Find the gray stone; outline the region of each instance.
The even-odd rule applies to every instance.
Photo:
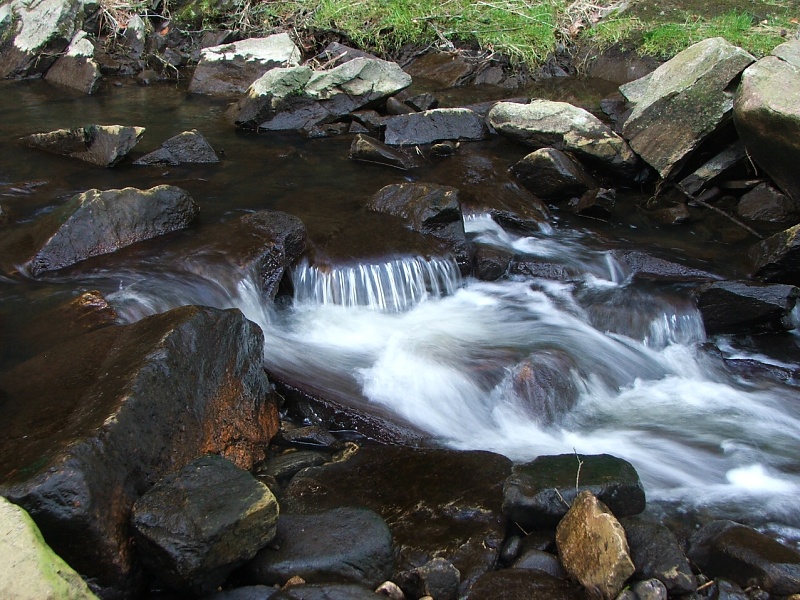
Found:
[[[487,123],[498,132],[524,144],[536,148],[550,147],[575,154],[579,159],[621,175],[631,177],[636,173],[638,160],[626,142],[592,114],[585,110],[564,102],[544,100],[534,100],[527,104],[519,104],[512,102],[499,102],[488,112]]]
[[[411,157],[406,154],[388,146],[371,137],[359,134],[355,136],[350,148],[349,159],[358,161],[384,165],[396,168],[403,170],[407,170],[418,166],[416,162]]]
[[[332,42],[315,58],[327,68],[336,66],[357,58],[361,58],[378,59],[378,57],[367,52],[336,42]]]
[[[625,530],[631,556],[636,569],[634,578],[647,579],[656,578],[664,584],[669,592],[679,595],[694,592],[699,585],[689,563],[674,534],[663,525],[634,518],[622,518],[621,522]]]
[[[459,591],[460,573],[452,563],[442,558],[435,558],[425,564],[410,570],[401,572],[396,575],[395,580],[408,598],[420,598],[424,596],[429,596],[439,600],[456,600]]]
[[[165,141],[159,149],[144,156],[137,160],[132,164],[141,165],[175,165],[189,163],[218,163],[219,159],[216,153],[206,139],[196,130],[190,130],[177,135]]]
[[[599,187],[595,179],[589,175],[579,163],[563,152],[552,148],[542,148],[529,154],[510,168],[524,186],[540,198],[558,200],[563,200],[582,195],[585,191]]]
[[[755,334],[769,332],[781,332],[794,328],[792,313],[800,293],[800,289],[792,285],[782,284],[764,284],[746,281],[723,281],[703,285],[697,291],[697,304],[702,316],[706,331],[709,335],[722,334]]]
[[[796,67],[800,68],[800,39],[794,39],[785,42],[775,47],[770,53],[773,56],[775,56],[788,63]]]
[[[797,222],[800,218],[800,201],[791,199],[786,196],[767,183],[762,183],[743,195],[736,207],[736,214],[743,218],[756,221],[779,222],[790,221]]]
[[[77,600],[97,600],[95,596],[81,577],[62,559],[56,555],[43,539],[40,530],[25,510],[0,496],[0,564],[4,565],[0,572],[0,597],[12,600],[36,600],[45,598]]]
[[[589,491],[581,491],[574,500],[568,512],[559,523],[556,534],[556,541],[560,557],[566,571],[583,585],[591,596],[598,596],[606,600],[613,600],[622,589],[626,581],[636,570],[630,558],[624,530],[611,511]]]
[[[639,581],[633,585],[633,590],[635,593],[639,600],[667,600],[668,594],[666,587],[659,579],[649,579],[647,580]]]
[[[529,549],[522,553],[512,564],[510,568],[523,569],[531,569],[541,571],[558,578],[563,578],[567,576],[557,556],[545,551],[534,549]]]
[[[616,203],[616,191],[613,189],[597,188],[585,191],[579,198],[573,197],[568,203],[568,208],[576,214],[590,217],[598,219],[608,219],[613,216]]]
[[[746,154],[744,146],[739,140],[726,148],[691,174],[680,181],[678,185],[684,193],[694,196],[723,174],[729,169],[737,165],[745,158]]]
[[[331,461],[331,454],[316,451],[307,450],[303,451],[292,451],[272,458],[267,460],[256,468],[255,474],[260,477],[264,476],[273,477],[279,481],[284,480],[288,480],[301,470],[308,467],[319,466]]]
[[[324,583],[326,584],[304,584],[288,586],[282,589],[270,597],[270,600],[375,600],[380,597],[370,588],[355,584]]]
[[[748,255],[753,265],[752,275],[763,281],[773,283],[782,283],[800,286],[800,234],[800,225],[795,225],[753,245],[748,251]]]
[[[385,142],[390,145],[405,145],[428,144],[435,142],[448,140],[474,141],[483,139],[486,134],[486,130],[483,119],[471,110],[463,108],[441,108],[384,118],[385,132]]]
[[[615,259],[619,261],[634,278],[642,280],[648,280],[668,282],[681,282],[719,280],[719,277],[710,272],[680,264],[680,263],[654,256],[635,250],[628,251],[617,251],[613,253]]]
[[[87,36],[86,32],[79,31],[72,40],[65,54],[59,57],[46,73],[45,77],[47,81],[75,89],[88,94],[94,93],[97,89],[101,78],[100,67],[94,59],[94,46]]]
[[[666,178],[681,165],[702,142],[729,120],[733,107],[733,93],[729,86],[754,59],[750,54],[721,38],[710,38],[697,43],[683,51],[648,75],[646,81],[624,85],[619,89],[633,104],[633,109],[623,126],[623,135],[629,142],[634,151],[656,170],[662,178]]]
[[[586,596],[579,588],[563,579],[554,577],[544,572],[536,570],[510,568],[487,573],[476,582],[467,598],[467,600],[526,600],[536,599],[557,600],[583,600]]]
[[[578,389],[572,375],[575,365],[568,353],[556,350],[546,351],[542,350],[529,355],[526,359],[514,366],[509,375],[511,390],[534,421],[546,427],[555,423],[576,404],[578,396]]]
[[[473,273],[476,278],[485,281],[495,281],[508,274],[510,265],[514,255],[511,251],[498,247],[482,244],[476,244],[474,256],[474,266]]]
[[[84,127],[71,129],[63,129],[45,133],[34,134],[22,138],[21,141],[32,147],[86,161],[100,166],[111,167],[121,161],[140,140],[145,131],[142,127],[114,125],[109,126],[95,125],[89,125]]]
[[[207,455],[191,462],[178,471],[168,475],[154,486],[134,504],[131,516],[138,556],[145,566],[163,582],[178,591],[201,594],[215,591],[234,569],[254,557],[258,551],[275,537],[278,518],[278,503],[272,493],[249,473],[221,456]]]
[[[266,72],[275,68],[293,67],[300,63],[301,53],[287,33],[280,33],[263,38],[252,38],[233,43],[210,47],[203,49],[189,86],[189,92],[218,95],[240,94],[246,92],[249,86]]]
[[[144,53],[147,27],[146,23],[138,14],[134,14],[128,21],[122,36],[123,43],[128,49],[128,55],[135,60],[139,60]]]

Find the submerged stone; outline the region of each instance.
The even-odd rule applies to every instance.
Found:
[[[34,134],[21,138],[22,142],[34,148],[79,159],[99,166],[112,167],[125,158],[130,151],[140,140],[145,131],[143,127],[133,127],[117,125],[104,126],[100,125],[89,125],[79,128],[58,130],[51,132]]]
[[[404,170],[408,170],[417,166],[417,163],[408,155],[396,149],[390,147],[371,137],[359,134],[355,136],[350,148],[349,158],[352,160],[384,165]]]

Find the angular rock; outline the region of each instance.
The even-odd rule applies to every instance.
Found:
[[[270,491],[249,473],[221,456],[208,455],[192,461],[179,471],[169,474],[134,503],[131,517],[138,557],[149,570],[174,590],[198,594],[208,593],[217,589],[234,569],[254,557],[258,551],[275,537],[279,511],[277,501]]]
[[[327,124],[325,123],[314,125],[300,130],[301,135],[310,139],[317,139],[333,137],[347,133],[350,129],[351,125],[344,122],[337,122]]]
[[[558,200],[565,200],[575,196],[579,196],[588,190],[599,187],[598,183],[583,168],[579,163],[563,152],[552,148],[542,148],[529,154],[511,167],[511,170],[524,186],[540,198]]]
[[[367,52],[336,42],[331,42],[316,58],[327,67],[337,66],[356,58],[360,58],[377,59],[378,57]]]
[[[183,132],[165,141],[159,149],[144,156],[137,160],[132,164],[141,165],[175,165],[187,163],[218,163],[219,159],[216,153],[206,139],[196,130]]]
[[[491,572],[484,575],[476,582],[467,598],[469,600],[520,600],[540,599],[555,600],[581,600],[586,597],[579,588],[563,579],[554,577],[544,572],[535,570],[510,568]]]
[[[460,572],[448,561],[442,558],[436,558],[419,567],[398,573],[395,578],[407,598],[420,598],[424,596],[429,596],[439,600],[457,600],[460,580]]]
[[[569,574],[580,582],[591,596],[598,596],[606,600],[613,600],[622,589],[626,581],[636,571],[630,557],[624,530],[611,511],[589,491],[582,491],[574,500],[571,507],[558,526],[556,534],[556,541],[562,563]]]
[[[800,225],[795,225],[753,245],[748,251],[748,255],[753,265],[752,276],[769,283],[782,283],[800,286],[800,235]]]
[[[403,170],[408,170],[417,166],[417,163],[409,156],[404,153],[390,147],[371,137],[358,134],[354,139],[350,148],[349,158],[353,160],[389,166]]]
[[[262,549],[245,568],[246,577],[256,583],[285,585],[291,577],[298,576],[308,583],[354,583],[374,589],[391,575],[393,564],[392,535],[383,518],[367,508],[342,507],[309,514],[282,514],[279,520],[275,544]]]
[[[192,77],[189,87],[189,92],[216,95],[240,94],[246,92],[249,86],[268,71],[275,68],[293,67],[299,64],[302,54],[286,32],[262,38],[250,38],[233,43],[205,48],[201,52],[200,59]]]
[[[664,584],[659,580],[655,578],[636,582],[633,586],[632,589],[639,600],[667,600],[668,592]]]
[[[606,505],[618,517],[631,516],[642,512],[645,507],[645,493],[634,467],[627,461],[607,454],[595,455],[564,454],[551,456],[541,456],[529,463],[513,465],[512,473],[504,484],[503,510],[511,520],[527,530],[555,525],[567,512],[568,507],[580,492],[590,492]]]
[[[449,560],[461,573],[460,593],[464,594],[476,579],[495,565],[505,533],[506,520],[500,511],[502,482],[509,472],[511,463],[507,458],[493,453],[473,451],[465,452],[440,449],[416,449],[398,446],[364,447],[346,461],[304,470],[296,476],[285,490],[282,502],[283,512],[313,512],[333,507],[359,505],[370,508],[383,516],[392,532],[395,549],[395,569],[410,570],[438,557]]]
[[[707,576],[727,578],[746,588],[755,585],[772,594],[786,596],[800,593],[800,553],[749,527],[730,521],[713,521],[692,535],[688,556]]]
[[[634,278],[670,282],[682,282],[717,280],[721,278],[710,272],[687,266],[665,259],[653,256],[640,251],[633,250],[631,251],[621,251],[613,253],[615,259],[619,261]]]
[[[54,553],[42,537],[40,530],[25,510],[0,497],[0,561],[3,565],[0,575],[0,597],[11,599],[63,598],[73,600],[96,600],[96,596],[80,576],[62,559]]]
[[[273,443],[280,444],[284,443],[296,447],[307,447],[321,449],[335,449],[341,446],[340,442],[326,429],[322,427],[314,425],[306,426],[288,429],[284,428],[278,435]]]
[[[75,196],[66,203],[29,226],[15,231],[3,244],[5,257],[0,260],[0,266],[10,270],[21,264],[26,273],[34,277],[75,264],[92,257],[112,252],[137,242],[187,227],[199,213],[199,209],[187,192],[178,187],[162,185],[146,190],[127,188],[120,190],[91,190]]]
[[[439,100],[433,94],[426,92],[427,93],[418,94],[406,99],[405,103],[413,109],[420,112],[438,108]]]
[[[558,578],[563,578],[567,575],[557,556],[545,551],[534,549],[530,549],[521,554],[512,564],[510,568],[521,569],[528,569],[541,571]]]
[[[122,42],[127,48],[129,57],[137,61],[141,58],[145,50],[145,46],[147,26],[143,19],[138,14],[134,14],[128,21],[122,36]]]
[[[706,331],[709,335],[722,334],[755,334],[769,332],[779,332],[793,329],[792,312],[800,293],[800,289],[792,285],[782,284],[763,284],[745,281],[723,281],[703,285],[697,291],[697,304],[702,316]]]
[[[498,102],[488,113],[486,122],[499,133],[534,148],[550,147],[575,154],[578,158],[598,167],[606,169],[623,176],[630,177],[636,175],[638,159],[626,142],[598,119],[587,111],[564,102],[544,100],[534,100],[527,104],[519,104],[511,102]]]
[[[331,454],[316,451],[307,450],[303,451],[292,451],[272,458],[265,461],[260,465],[256,467],[255,474],[260,477],[265,476],[273,477],[279,482],[288,480],[301,470],[308,467],[319,466],[331,461]]]
[[[597,188],[585,191],[579,198],[572,198],[568,204],[569,209],[576,214],[599,219],[608,219],[613,216],[616,203],[616,192],[612,189]]]
[[[325,584],[304,584],[288,586],[270,596],[270,600],[375,600],[380,597],[376,595],[372,589],[356,584],[345,584],[327,583]]]
[[[145,130],[141,127],[133,127],[117,125],[104,126],[100,125],[89,125],[81,128],[56,130],[52,132],[35,134],[22,138],[21,141],[32,147],[50,152],[67,156],[105,167],[111,167],[121,161],[139,141]]]
[[[238,311],[189,306],[149,317],[131,325],[103,328],[62,343],[0,375],[0,388],[8,395],[1,407],[4,432],[0,439],[0,493],[29,511],[54,550],[84,575],[95,579],[100,589],[133,590],[135,572],[129,526],[130,509],[135,501],[159,479],[205,453],[221,454],[246,470],[264,457],[264,449],[278,428],[277,402],[263,369],[263,333]]]
[[[457,87],[464,84],[476,74],[476,64],[460,53],[438,52],[429,52],[418,57],[405,67],[406,72],[415,79],[421,79],[434,84],[442,88],[448,88]]]
[[[797,222],[800,218],[800,200],[792,200],[767,183],[762,183],[757,186],[742,196],[736,207],[736,214],[740,217],[751,220],[773,222],[784,222],[788,221]]]
[[[624,518],[620,520],[625,530],[631,557],[636,568],[634,577],[645,580],[655,578],[662,582],[670,593],[678,595],[693,593],[697,588],[698,583],[687,558],[673,533],[663,525],[635,518]]]
[[[94,47],[84,31],[79,31],[72,40],[64,55],[60,56],[44,76],[47,81],[75,89],[88,94],[94,93],[99,85],[101,76],[99,64],[94,60]]]
[[[555,351],[539,351],[530,355],[511,370],[510,377],[511,388],[534,421],[544,426],[553,425],[576,404],[579,393],[571,372],[576,368],[567,352]]]
[[[768,56],[751,65],[744,73],[737,91],[733,111],[736,129],[747,149],[749,155],[761,169],[769,175],[780,189],[795,201],[800,201],[800,183],[797,176],[797,165],[800,158],[800,64],[792,64],[774,56]]]
[[[507,274],[513,257],[513,252],[497,247],[480,244],[476,244],[476,249],[474,255],[474,262],[473,273],[476,278],[485,281],[495,281],[501,278]]]
[[[791,39],[775,47],[770,53],[770,55],[775,56],[788,63],[796,67],[800,67],[800,38],[795,37],[795,39]]]
[[[406,145],[429,144],[435,142],[447,140],[474,141],[483,139],[486,135],[486,131],[483,118],[469,109],[461,108],[442,108],[429,110],[422,112],[414,112],[385,118],[383,122],[385,126],[385,142],[389,145]]]
[[[417,111],[395,97],[391,97],[386,100],[386,104],[385,108],[387,115],[393,116],[413,114]]]
[[[740,163],[746,157],[746,152],[743,144],[739,140],[726,148],[691,174],[680,181],[678,185],[682,191],[690,196],[694,196],[707,187],[709,184],[722,175],[728,170]]]
[[[701,143],[730,119],[733,107],[733,93],[729,86],[754,59],[750,54],[721,38],[710,38],[697,43],[683,51],[648,75],[646,81],[637,81],[621,86],[620,90],[634,106],[623,126],[623,135],[633,149],[665,179],[682,164]]]

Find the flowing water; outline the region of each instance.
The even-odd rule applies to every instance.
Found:
[[[698,519],[724,516],[748,522],[796,543],[800,538],[800,405],[797,383],[766,368],[750,370],[747,377],[729,369],[723,358],[792,370],[798,369],[798,338],[792,333],[768,337],[771,343],[727,337],[708,340],[688,286],[649,283],[634,279],[614,257],[615,247],[660,249],[706,269],[716,261],[719,275],[736,275],[736,246],[703,227],[659,230],[630,213],[611,225],[559,215],[537,232],[523,236],[505,231],[485,214],[473,213],[464,224],[474,242],[569,266],[574,276],[567,282],[517,277],[489,283],[461,277],[453,258],[420,254],[352,256],[340,263],[303,261],[293,270],[294,299],[274,305],[260,295],[255,277],[224,261],[172,253],[169,240],[139,245],[139,250],[95,261],[78,271],[33,281],[0,279],[1,368],[42,350],[25,337],[32,323],[61,301],[87,289],[100,289],[126,322],[188,303],[240,309],[264,330],[267,369],[277,377],[309,382],[317,391],[364,406],[376,406],[414,426],[434,442],[456,448],[493,450],[520,461],[555,453],[609,453],[631,460],[643,479],[652,511]],[[186,95],[183,88],[125,86],[88,99],[36,83],[1,84],[0,112],[5,124],[0,161],[0,202],[17,221],[33,220],[82,189],[173,184],[186,188],[202,208],[201,225],[181,236],[201,238],[213,226],[251,210],[278,209],[297,215],[307,225],[312,242],[321,242],[348,225],[368,198],[384,185],[410,179],[424,181],[439,178],[434,165],[409,174],[347,161],[348,140],[305,140],[297,136],[237,135],[222,119],[225,103]],[[99,169],[24,149],[13,141],[19,135],[92,122],[147,126],[143,152],[185,129],[198,128],[224,156],[220,165]],[[551,405],[555,417],[545,420],[512,380],[516,367],[529,356],[566,356],[563,377],[575,394],[574,403]],[[486,151],[515,161],[526,153],[512,144],[488,145]]]

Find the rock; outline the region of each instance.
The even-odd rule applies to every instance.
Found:
[[[365,508],[342,507],[309,514],[292,514],[284,512],[278,522],[278,531],[274,544],[260,550],[256,556],[245,568],[246,577],[254,582],[269,585],[277,584],[283,585],[293,576],[300,576],[308,583],[354,583],[374,589],[391,575],[393,560],[392,536],[385,522],[378,514]]]
[[[569,209],[576,214],[599,219],[608,219],[613,216],[616,203],[616,194],[615,190],[611,189],[598,188],[585,191],[579,198],[572,198],[568,204]]]
[[[168,475],[137,500],[133,507],[131,517],[138,557],[149,570],[174,590],[199,594],[212,592],[223,583],[233,570],[255,556],[258,551],[275,537],[278,518],[278,503],[270,491],[247,472],[221,456],[208,455],[192,461],[179,471]]]
[[[753,264],[752,276],[769,283],[782,283],[800,286],[800,240],[797,235],[800,231],[800,225],[795,225],[751,246],[748,252],[748,256]]]
[[[29,511],[53,549],[82,574],[95,579],[99,587],[118,591],[135,589],[135,573],[129,527],[130,510],[134,502],[159,479],[205,453],[219,453],[246,470],[263,458],[265,446],[278,429],[277,402],[263,369],[263,334],[238,311],[188,306],[146,318],[131,325],[107,327],[67,341],[1,374],[0,387],[9,396],[1,406],[4,431],[0,439],[0,493]]]
[[[598,183],[583,168],[579,163],[563,152],[552,148],[542,148],[529,154],[512,166],[511,170],[524,186],[540,198],[556,200],[565,200],[575,196],[579,196],[588,190],[599,187]]]
[[[510,568],[487,573],[476,582],[466,600],[496,600],[500,597],[504,600],[528,600],[533,599],[562,600],[579,600],[585,597],[578,588],[563,579],[554,577],[544,572],[535,570]]]
[[[724,334],[755,334],[769,332],[779,332],[793,329],[792,312],[800,292],[797,287],[785,284],[763,284],[745,281],[724,281],[711,283],[701,286],[697,291],[697,304],[702,316],[706,331],[709,335]]]
[[[327,67],[337,66],[356,58],[360,58],[377,59],[378,57],[367,52],[336,42],[332,42],[315,58]]]
[[[391,97],[386,100],[385,110],[387,114],[392,116],[412,114],[416,112],[413,108],[402,102],[395,97]]]
[[[541,550],[529,549],[516,559],[511,566],[511,568],[520,569],[529,569],[541,571],[558,578],[564,578],[566,574],[557,556]]]
[[[475,75],[476,65],[461,53],[437,52],[430,52],[417,57],[405,67],[405,71],[414,79],[421,79],[445,89],[463,85]]]
[[[484,281],[495,281],[503,277],[508,274],[510,265],[513,258],[513,252],[497,247],[481,244],[476,244],[476,248],[474,254],[474,260],[473,275],[477,278]]]
[[[405,104],[406,104],[416,111],[421,112],[438,108],[439,100],[433,94],[426,92],[405,99]]]
[[[800,42],[795,35],[795,39],[791,39],[775,47],[770,53],[770,55],[775,56],[793,66],[800,67]]]
[[[712,587],[717,588],[713,591],[715,592],[714,600],[755,600],[759,597],[755,594],[759,591],[764,592],[761,590],[751,590],[751,595],[746,594],[739,586],[732,582],[724,579],[716,579]]]
[[[3,565],[0,575],[0,597],[12,600],[34,600],[46,598],[61,598],[73,600],[97,600],[95,596],[81,577],[48,546],[42,537],[40,530],[25,510],[0,497],[0,561]]]
[[[390,147],[371,137],[359,134],[355,136],[351,145],[350,150],[349,159],[359,161],[385,165],[403,170],[408,170],[417,166],[416,161],[406,154]]]
[[[147,26],[143,19],[138,14],[134,14],[128,21],[122,36],[122,44],[127,47],[129,57],[135,60],[141,59],[145,49]]]
[[[557,529],[556,540],[560,557],[566,571],[583,585],[589,595],[599,597],[605,600],[613,600],[622,589],[626,581],[634,573],[635,568],[630,558],[624,530],[611,511],[589,491],[582,491],[575,498],[568,512],[560,522]]]
[[[633,590],[639,600],[667,600],[668,594],[665,586],[659,579],[649,579],[647,580],[639,581],[633,585]]]
[[[222,591],[202,597],[202,600],[270,600],[278,590],[271,586],[255,585],[253,586],[244,586]]]
[[[773,222],[783,222],[788,221],[797,222],[800,218],[800,201],[791,199],[786,196],[767,183],[762,183],[743,195],[736,207],[736,212],[739,217],[751,220]]]
[[[372,589],[356,584],[346,584],[326,583],[324,584],[302,584],[284,588],[279,591],[270,597],[270,600],[376,600],[376,595]]]
[[[775,56],[766,56],[745,70],[736,94],[733,114],[737,132],[746,146],[749,155],[761,169],[769,175],[780,189],[795,201],[800,201],[800,185],[797,178],[796,168],[800,155],[800,63],[793,64]]]
[[[314,125],[301,129],[300,132],[304,137],[311,139],[316,139],[327,138],[345,134],[350,130],[350,124],[343,122],[336,122],[327,124],[323,123]]]
[[[643,511],[645,507],[645,494],[637,473],[629,462],[607,454],[595,455],[564,454],[551,456],[541,456],[528,463],[514,465],[512,472],[504,484],[503,495],[503,510],[510,519],[526,530],[555,525],[567,512],[568,508],[579,492],[591,492],[619,517],[634,515]]]
[[[100,67],[94,59],[94,47],[84,31],[79,31],[72,40],[64,55],[60,56],[44,76],[47,81],[75,89],[88,94],[94,93],[97,89],[101,78]]]
[[[710,38],[697,43],[681,52],[647,76],[646,80],[640,80],[621,86],[620,90],[634,106],[623,126],[623,135],[635,152],[649,164],[665,179],[678,169],[700,144],[730,119],[733,107],[733,93],[729,86],[754,59],[750,54],[721,38]]]
[[[614,258],[619,261],[632,276],[638,279],[671,282],[681,282],[719,280],[719,277],[707,271],[687,266],[665,259],[653,256],[640,251],[633,250],[613,252]]]
[[[690,196],[694,196],[704,189],[712,182],[729,170],[741,162],[746,157],[746,152],[743,144],[738,140],[724,149],[691,174],[684,178],[678,183],[678,187],[686,194]]]
[[[21,141],[32,147],[50,152],[67,156],[105,167],[112,167],[122,160],[139,141],[145,130],[141,127],[89,125],[81,128],[56,130],[52,132],[35,134],[22,138]]]
[[[625,177],[632,177],[636,174],[638,159],[625,141],[589,112],[566,103],[546,100],[534,100],[527,104],[519,104],[511,102],[498,102],[488,113],[486,122],[499,133],[534,148],[552,147],[557,150],[574,153],[580,160]]]
[[[264,476],[273,477],[279,482],[288,480],[301,470],[308,467],[319,466],[331,461],[331,454],[315,451],[307,450],[305,451],[292,451],[272,458],[265,461],[256,468],[255,474],[260,477]]]
[[[395,579],[407,598],[420,598],[424,596],[430,596],[438,600],[457,600],[461,573],[450,562],[442,558],[436,558],[419,567],[398,573]]]
[[[162,185],[146,190],[127,188],[120,190],[91,190],[75,196],[65,204],[27,227],[16,230],[3,245],[6,256],[0,262],[5,269],[13,270],[16,264],[21,264],[26,273],[34,277],[67,267],[92,257],[112,252],[137,242],[187,227],[199,213],[199,209],[187,192],[178,187]]]
[[[707,576],[727,578],[746,588],[755,585],[772,594],[782,596],[800,593],[800,553],[755,530],[732,521],[714,521],[703,527],[692,536],[688,556]]]
[[[201,51],[200,58],[189,86],[189,92],[217,95],[240,94],[246,92],[250,85],[271,69],[298,66],[302,54],[286,32],[261,38],[250,38],[233,43],[205,48]]]
[[[177,165],[187,163],[218,163],[219,159],[216,153],[206,139],[196,130],[183,132],[165,141],[159,149],[144,156],[137,160],[132,164],[141,165]]]
[[[410,85],[412,79],[403,72],[397,64],[381,60],[356,58],[330,70],[314,72],[308,66],[271,69],[249,87],[245,96],[230,108],[227,115],[237,127],[248,129],[271,130],[299,130],[342,117],[354,111],[379,102]]]
[[[91,0],[44,0],[34,3],[23,0],[13,0],[0,7],[0,78],[20,78],[36,76],[45,73],[68,46],[78,31],[85,28],[84,23],[98,9],[98,4]]]
[[[572,376],[575,365],[568,354],[557,350],[549,351],[536,351],[514,367],[510,373],[511,390],[525,408],[527,413],[536,422],[544,426],[552,425],[573,408],[579,395],[578,388]]]
[[[693,593],[697,588],[698,583],[689,563],[674,534],[663,525],[635,518],[622,518],[621,522],[625,530],[631,557],[636,568],[635,577],[643,580],[656,579],[662,582],[670,593],[678,595]]]
[[[388,117],[384,119],[385,131],[385,142],[389,145],[411,145],[426,144],[446,140],[474,141],[483,139],[487,133],[482,118],[471,110],[463,108],[442,108]]]
[[[332,435],[329,431],[322,427],[314,425],[310,425],[290,429],[284,428],[278,435],[273,443],[284,443],[292,446],[317,448],[322,449],[334,449],[339,448],[340,444],[336,437]]]
[[[511,463],[506,457],[487,452],[434,449],[417,449],[398,446],[364,447],[346,461],[304,470],[296,476],[286,488],[282,501],[283,512],[312,512],[334,507],[358,505],[373,509],[385,519],[392,533],[395,549],[395,569],[410,570],[438,557],[450,561],[461,573],[460,595],[466,593],[476,578],[494,567],[505,534],[506,520],[500,511],[502,482],[509,472]]]

